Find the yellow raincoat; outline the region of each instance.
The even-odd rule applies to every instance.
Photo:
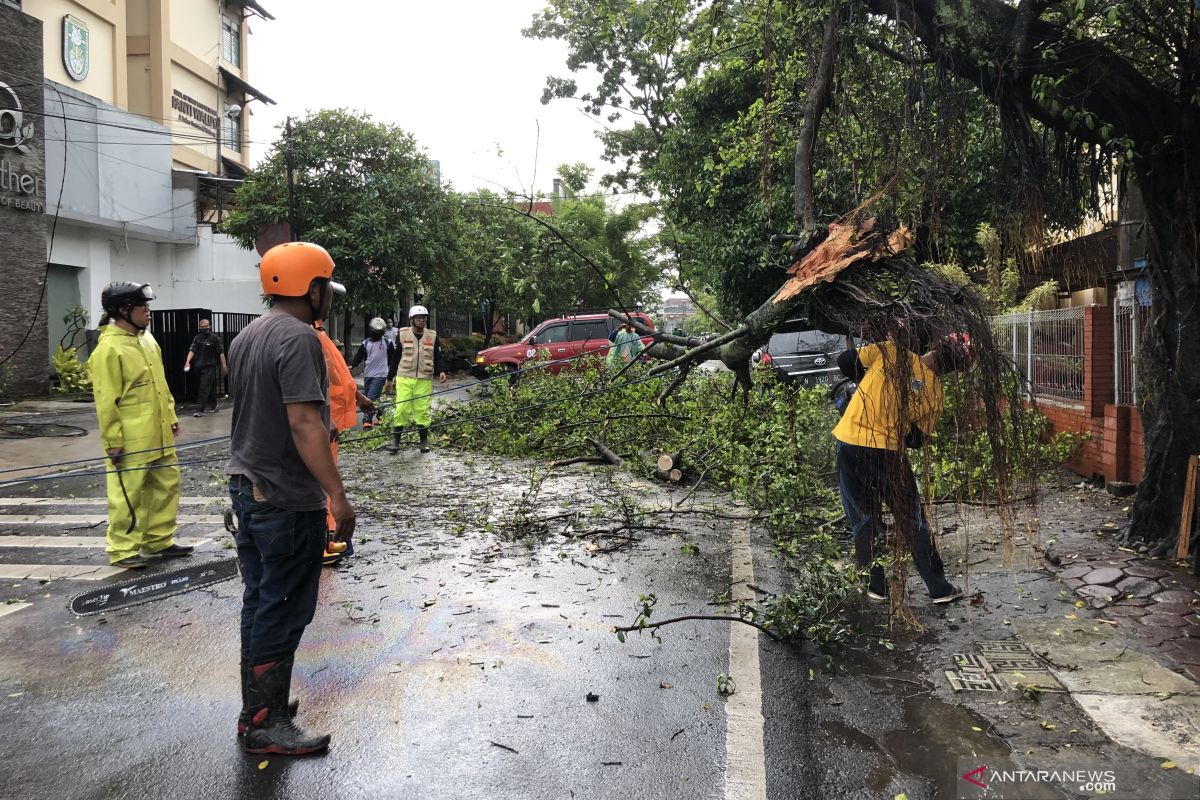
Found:
[[[100,429],[101,444],[105,451],[119,447],[124,451],[118,462],[121,472],[116,472],[112,460],[106,460],[109,525],[107,529],[109,561],[114,563],[142,551],[153,554],[171,545],[176,530],[180,480],[172,429],[177,421],[173,398],[166,381],[161,352],[153,336],[147,331],[134,335],[111,323],[101,331],[99,343],[88,360]]]

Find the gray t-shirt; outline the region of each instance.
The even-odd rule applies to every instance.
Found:
[[[286,405],[292,403],[321,402],[321,417],[327,429],[330,425],[327,370],[320,342],[313,328],[291,315],[275,312],[255,319],[234,338],[228,353],[230,391],[234,400],[232,420],[231,457],[226,473],[248,477],[271,505],[294,511],[317,510],[325,507],[325,495],[318,482],[303,463],[293,441]]]

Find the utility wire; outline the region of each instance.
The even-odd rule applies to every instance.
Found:
[[[603,394],[614,390],[647,382],[658,377],[648,375],[637,379],[612,384],[565,397],[533,403],[515,408],[461,419],[451,419],[428,426],[432,429],[464,424],[515,414]],[[52,473],[0,481],[0,488],[34,482],[70,477],[82,477],[105,476],[112,473],[136,471],[210,463],[227,460],[227,456],[221,455],[164,464],[153,463],[142,466]],[[391,431],[343,440],[340,444],[358,443],[393,436]],[[497,378],[508,378],[506,374]],[[198,442],[188,444],[194,447]]]
[[[521,374],[563,365],[582,358],[593,357],[611,347],[610,344],[600,350],[584,352],[575,355],[548,361],[539,361],[533,365],[502,373],[480,380],[466,387],[482,386],[498,380],[509,380]],[[172,449],[181,450],[230,440],[230,434],[222,435],[180,444],[123,452],[122,457]],[[107,459],[106,455],[35,465],[27,465],[0,469],[0,475],[21,471],[36,469],[47,469],[64,466],[101,462]],[[387,409],[409,402],[459,391],[462,387],[456,386],[395,402],[379,404],[377,408]],[[59,476],[77,474],[69,472],[55,474]],[[346,442],[359,440],[353,439]]]

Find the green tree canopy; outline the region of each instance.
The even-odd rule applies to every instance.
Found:
[[[1137,181],[1145,199],[1156,310],[1151,341],[1141,359],[1149,374],[1142,411],[1147,433],[1147,467],[1134,508],[1131,536],[1154,543],[1160,554],[1175,537],[1188,455],[1200,451],[1200,140],[1200,21],[1195,0],[668,0],[551,0],[526,33],[567,42],[569,70],[593,69],[600,77],[597,87],[580,95],[575,78],[550,77],[543,98],[578,97],[589,111],[613,123],[630,113],[634,123],[601,136],[618,169],[609,181],[660,193],[681,247],[680,272],[706,280],[719,290],[726,307],[744,312],[779,283],[769,270],[782,259],[767,243],[770,233],[794,229],[805,242],[825,222],[885,187],[887,212],[919,231],[918,255],[930,261],[976,263],[981,255],[972,239],[978,223],[992,220],[1020,253],[1048,227],[1068,228],[1099,206],[1100,190],[1115,170]]]
[[[652,206],[637,204],[618,209],[610,207],[603,195],[568,197],[552,203],[553,214],[544,213],[545,205],[485,191],[454,195],[454,244],[445,269],[430,287],[438,297],[450,298],[473,309],[490,309],[493,316],[513,315],[526,320],[573,312],[582,308],[605,308],[615,305],[640,306],[652,299],[660,270],[653,257],[654,240],[643,229],[655,212]],[[578,164],[559,169],[573,193],[585,189],[588,170]]]
[[[450,210],[430,164],[412,136],[397,127],[372,121],[371,116],[340,109],[318,111],[295,123],[291,143],[281,136],[260,166],[250,172],[236,194],[236,206],[222,228],[246,247],[252,247],[263,228],[288,221],[287,158],[290,146],[294,167],[296,233],[298,238],[327,248],[337,264],[337,279],[347,286],[346,309],[353,311],[373,312],[394,306],[405,290],[432,283],[450,251]]]

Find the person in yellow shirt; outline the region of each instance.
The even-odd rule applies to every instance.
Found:
[[[913,561],[935,605],[959,600],[963,593],[946,579],[944,565],[933,544],[913,471],[905,448],[922,446],[932,433],[943,408],[944,394],[939,377],[968,367],[972,361],[969,337],[953,334],[921,357],[906,350],[901,357],[894,342],[889,341],[843,352],[838,360],[842,373],[859,384],[833,431],[836,444],[839,491],[847,521],[855,540],[855,556],[859,568],[868,570],[868,597],[875,601],[887,600],[888,589],[884,571],[876,562],[877,548],[883,538],[882,503],[887,502],[901,536],[909,546]]]
[[[88,360],[102,443],[106,453],[108,514],[107,551],[111,564],[126,568],[144,568],[148,563],[140,553],[168,558],[190,555],[193,548],[174,543],[181,480],[174,443],[178,428],[173,398],[166,381],[161,352],[153,336],[147,330],[150,323],[149,303],[156,297],[148,283],[113,282],[102,291],[101,302],[104,311],[99,342]]]

